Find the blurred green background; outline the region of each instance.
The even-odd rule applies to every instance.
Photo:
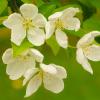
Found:
[[[59,94],[54,94],[44,89],[42,85],[39,90],[29,98],[24,98],[25,92],[25,88],[27,87],[22,87],[22,80],[20,79],[12,82],[6,74],[6,65],[4,65],[1,58],[3,53],[7,48],[11,47],[10,36],[10,31],[1,24],[4,17],[8,15],[9,15],[7,5],[4,3],[6,7],[4,10],[4,12],[0,12],[0,100],[100,100],[100,62],[90,62],[92,66],[94,73],[95,74],[91,75],[87,72],[83,70],[82,66],[77,63],[76,61],[76,57],[75,52],[76,54],[76,49],[72,48],[68,48],[67,50],[60,48],[57,55],[55,56],[53,53],[52,48],[49,48],[51,47],[47,45],[43,45],[41,51],[44,55],[45,57],[44,62],[47,64],[51,63],[51,62],[56,64],[61,65],[65,67],[68,73],[68,78],[64,81],[65,83],[65,87],[64,91]],[[51,4],[56,5],[56,8],[51,9],[53,10],[60,7],[59,3],[60,4],[63,6],[70,5],[78,5],[82,8],[83,14],[80,16],[79,17],[82,22],[81,29],[77,32],[69,32],[69,40],[71,45],[75,45],[77,40],[84,34],[85,34],[90,31],[95,30],[99,30],[100,32],[100,0],[44,0],[44,2],[49,2],[48,4],[53,3]],[[18,7],[19,6],[23,3],[22,1],[26,2],[31,0],[21,0],[23,1],[17,0]],[[8,0],[9,3],[7,4],[9,7],[12,1],[16,1],[14,0]],[[42,8],[41,12],[45,12],[43,8],[43,7],[46,8],[46,6],[45,4]],[[40,3],[41,4],[40,0],[36,0],[39,1],[34,3],[38,4]],[[0,0],[0,4],[1,5],[2,4],[1,2],[5,1],[7,0]],[[46,14],[47,13],[43,13],[46,17],[50,15]],[[11,6],[14,11],[16,10]],[[100,38],[97,40],[100,41]],[[32,0],[32,2],[34,1],[34,0]],[[56,48],[57,47],[53,48],[56,49]],[[4,6],[1,6],[0,7],[2,7]]]

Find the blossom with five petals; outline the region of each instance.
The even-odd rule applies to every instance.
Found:
[[[66,48],[68,47],[68,38],[66,34],[63,30],[63,29],[74,30],[76,31],[79,30],[80,26],[80,22],[78,18],[74,17],[77,12],[78,14],[79,10],[80,9],[71,7],[64,10],[65,11],[57,12],[55,13],[48,18],[49,20],[46,25],[46,29],[45,27],[46,31],[46,39],[49,39],[53,34],[54,32],[55,34],[55,36],[58,43],[61,47]]]
[[[6,64],[7,64],[6,72],[9,76],[10,79],[14,80],[18,79],[24,75],[24,74],[28,69],[35,68],[36,64],[36,62],[40,62],[38,63],[42,62],[44,57],[38,50],[31,48],[25,51],[21,54],[16,57],[13,56],[13,49],[9,48],[10,49],[7,49],[4,53],[2,57],[3,62]]]
[[[93,73],[93,71],[90,64],[89,65],[88,59],[94,61],[100,61],[100,46],[94,43],[95,39],[95,37],[100,36],[100,32],[96,31],[93,31],[89,33],[82,37],[77,44],[77,49],[76,56],[77,62],[81,64],[85,70],[91,73],[92,75]]]
[[[30,69],[26,72],[24,76],[25,78],[23,82],[23,86],[24,85],[29,81],[26,91],[26,93],[25,97],[26,97],[30,96],[38,90],[42,83],[43,82],[44,87],[48,90],[52,92],[57,93],[61,92],[64,88],[64,84],[63,79],[65,79],[67,77],[67,73],[64,67],[53,64],[46,65],[42,63],[41,65],[40,63],[40,68]]]
[[[28,39],[33,45],[38,46],[42,45],[44,43],[45,39],[45,33],[43,28],[45,27],[46,22],[47,22],[45,17],[42,14],[38,13],[38,9],[35,5],[31,4],[23,4],[20,8],[20,10],[21,14],[17,13],[14,13],[9,16],[8,19],[3,22],[3,24],[7,27],[11,29],[11,41],[17,45],[19,46],[25,38],[27,36]]]

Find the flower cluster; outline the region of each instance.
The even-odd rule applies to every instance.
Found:
[[[23,4],[20,8],[20,14],[18,13],[14,13],[9,16],[8,19],[3,22],[4,25],[10,29],[11,29],[11,42],[18,46],[20,46],[24,40],[24,39],[28,38],[26,39],[34,46],[40,46],[44,44],[46,40],[50,38],[54,34],[56,39],[60,47],[65,48],[69,47],[68,46],[68,37],[64,30],[67,29],[67,30],[71,30],[78,31],[80,28],[80,20],[74,15],[80,11],[79,8],[75,8],[73,7],[67,8],[62,11],[54,13],[55,14],[48,16],[48,20],[40,13],[39,13],[38,9],[35,5],[31,4]],[[67,78],[67,73],[65,68],[61,66],[53,64],[52,63],[47,65],[43,63],[44,58],[43,54],[41,54],[35,47],[33,48],[29,48],[18,55],[14,57],[14,50],[11,48],[6,50],[3,55],[2,58],[3,62],[7,65],[6,72],[11,80],[16,80],[22,77],[24,78],[23,83],[23,87],[27,83],[28,83],[25,97],[27,97],[31,95],[38,90],[38,89],[41,85],[43,82],[44,87],[48,90],[55,93],[60,93],[64,88],[64,84],[63,79]],[[95,41],[95,37],[100,35],[100,32],[96,31],[94,31],[87,34],[80,39],[77,44],[76,49],[77,47],[76,56],[77,62],[82,65],[84,69],[93,74],[93,71],[90,64],[89,65],[88,59],[94,61],[100,61],[100,47]]]
[[[16,57],[13,57],[13,51],[10,47],[10,49],[7,49],[3,55],[3,57],[2,58],[4,63],[8,65],[7,66],[6,73],[10,76],[8,77],[12,80],[16,80],[22,77],[24,77],[23,84],[24,86],[28,81],[28,87],[27,85],[26,93],[25,97],[27,97],[31,95],[38,90],[38,89],[42,83],[43,81],[44,86],[46,89],[55,93],[57,93],[61,92],[64,88],[64,84],[63,79],[65,79],[67,77],[67,73],[65,69],[66,68],[62,68],[64,67],[58,65],[52,64],[47,65],[43,63],[43,59],[44,57],[38,50],[31,48],[23,52],[23,53]],[[38,67],[37,65],[38,63]]]

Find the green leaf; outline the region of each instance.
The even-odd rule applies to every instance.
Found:
[[[6,16],[2,17],[0,17],[0,25],[1,25],[3,21],[8,17]]]
[[[32,3],[34,1],[32,0],[20,0],[24,3]]]
[[[0,16],[1,14],[6,8],[8,4],[7,0],[0,0]]]
[[[55,56],[56,55],[57,55],[60,49],[60,47],[56,41],[55,36],[53,36],[45,42],[48,44],[46,45],[50,46],[50,47],[52,50]]]
[[[64,30],[64,32],[68,35],[73,35],[74,36],[81,37],[85,34],[84,29],[83,30],[81,27],[79,31],[69,30]]]
[[[24,51],[34,46],[30,43],[29,42],[27,39],[25,39],[20,46],[18,46],[13,43],[12,42],[13,54],[15,57],[19,55]]]
[[[46,4],[42,1],[44,0],[34,0],[35,4],[39,7],[43,5],[44,4]]]
[[[56,6],[55,4],[43,4],[43,5],[39,7],[39,11],[46,17],[50,16],[54,10],[55,10]]]
[[[81,11],[82,13],[81,6],[77,4],[69,4],[58,8],[53,11],[53,13],[56,12],[58,12],[70,7],[80,8],[78,9],[80,9],[80,13]]]
[[[99,16],[95,15],[93,16],[85,21],[84,20],[83,27],[84,28],[86,32],[90,32],[91,31],[96,30],[100,31],[100,20]]]
[[[44,0],[20,0],[24,3],[33,3],[37,5],[39,7],[44,4],[46,4],[42,1]]]
[[[89,0],[89,1],[94,7],[99,8],[100,8],[100,0]]]
[[[59,7],[61,6],[61,1],[59,0],[49,0],[49,1]]]

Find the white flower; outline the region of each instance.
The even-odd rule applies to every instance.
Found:
[[[93,31],[89,33],[82,37],[77,44],[77,51],[76,55],[77,57],[76,56],[78,63],[80,63],[83,67],[84,69],[92,74],[93,74],[93,71],[90,64],[89,65],[88,59],[94,61],[100,61],[100,46],[95,44],[94,45],[95,37],[100,35],[100,32],[96,31]]]
[[[24,73],[29,69],[35,68],[36,62],[42,62],[44,57],[43,56],[40,52],[35,49],[30,49],[24,52],[18,56],[17,57],[13,57],[13,51],[10,47],[10,49],[7,49],[4,53],[2,57],[3,62],[6,64],[7,64],[6,73],[9,75],[10,79],[14,80],[18,79],[23,76]]]
[[[11,29],[11,41],[17,45],[19,46],[25,38],[27,36],[28,39],[33,45],[38,46],[42,45],[44,43],[45,39],[45,34],[43,28],[45,27],[46,21],[45,17],[42,14],[38,13],[38,9],[35,5],[31,4],[23,4],[20,8],[20,10],[21,14],[15,13],[12,14],[8,17],[9,18],[2,23],[7,27]]]
[[[28,70],[24,76],[25,78],[23,82],[24,85],[29,81],[27,88],[25,97],[26,97],[30,96],[38,90],[42,83],[43,82],[44,87],[48,90],[52,92],[57,93],[61,92],[64,88],[64,84],[63,79],[65,79],[67,77],[67,73],[65,69],[66,68],[64,68],[61,66],[60,66],[53,64],[46,65],[44,64],[40,64],[40,70],[38,67],[38,69],[36,68],[35,70],[33,69]]]
[[[79,9],[78,8],[74,8],[70,7],[71,8],[68,8],[61,12],[57,12],[52,15],[48,18],[49,20],[46,25],[46,39],[49,39],[53,34],[54,32],[55,34],[55,36],[58,43],[61,47],[66,48],[68,47],[68,38],[65,32],[63,32],[63,29],[74,30],[76,31],[79,30],[80,26],[80,22],[78,18],[74,17],[77,12],[79,12]]]

